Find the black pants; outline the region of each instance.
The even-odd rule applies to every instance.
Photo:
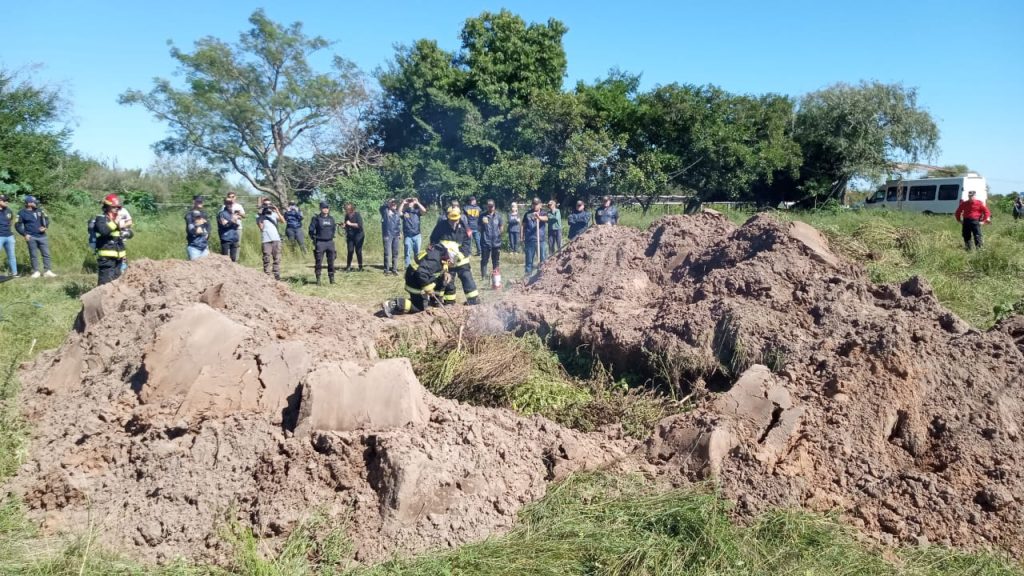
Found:
[[[488,263],[489,259],[493,265],[493,269],[498,269],[500,266],[500,247],[494,247],[486,245],[482,245],[481,249],[480,264],[481,275],[482,281],[486,283]]]
[[[509,233],[509,246],[510,252],[515,253],[519,251],[520,247],[520,232],[517,230],[514,231],[510,230]]]
[[[468,304],[474,304],[478,303],[479,291],[472,276],[470,265],[468,263],[450,270],[450,274],[458,279],[462,286]],[[456,288],[454,277],[451,282],[445,286],[443,300],[446,305],[455,303],[456,299]]]
[[[121,269],[122,259],[106,257],[97,257],[98,279],[98,285],[102,285],[110,282],[118,278],[121,274]]]
[[[317,240],[314,244],[314,264],[315,276],[318,281],[321,277],[322,263],[324,257],[326,254],[328,276],[333,282],[335,270],[335,260],[337,252],[333,240]]]
[[[347,268],[350,269],[352,264],[353,254],[357,257],[358,269],[362,270],[363,266],[363,259],[362,248],[365,237],[363,234],[355,237],[347,237]]]
[[[305,254],[304,236],[300,228],[288,227],[286,229],[286,238],[292,242],[297,243],[302,253]]]
[[[237,263],[239,254],[239,242],[233,242],[225,241],[221,240],[221,255],[229,255],[232,261]]]
[[[983,240],[981,226],[981,222],[978,220],[964,219],[962,223],[962,234],[966,250],[970,251],[972,235],[975,247],[981,248],[983,244]]]

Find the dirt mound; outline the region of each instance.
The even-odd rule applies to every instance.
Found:
[[[320,511],[348,523],[361,560],[380,559],[391,554],[460,544],[510,526],[519,507],[543,495],[550,480],[574,470],[607,464],[622,456],[626,447],[620,440],[568,431],[540,418],[524,419],[506,411],[469,407],[433,397],[419,385],[406,359],[378,360],[374,345],[382,321],[352,306],[297,295],[263,275],[214,256],[200,261],[134,262],[124,278],[86,293],[77,326],[59,350],[44,354],[22,372],[24,409],[34,428],[30,458],[10,485],[50,533],[93,525],[103,542],[117,549],[133,548],[139,557],[162,561],[178,556],[222,560],[227,552],[216,531],[233,521],[278,544],[303,518]]]
[[[745,514],[776,505],[802,505],[821,510],[839,508],[858,525],[886,540],[927,541],[970,547],[998,546],[1020,555],[1024,549],[1024,441],[1020,428],[1024,411],[1024,356],[1014,343],[1024,332],[1018,319],[986,333],[974,330],[938,303],[926,281],[915,277],[899,285],[873,285],[860,267],[829,250],[827,241],[811,227],[757,215],[738,228],[716,214],[662,218],[645,231],[617,228],[595,228],[543,265],[540,279],[501,305],[514,327],[550,333],[559,345],[589,347],[620,370],[625,368],[685,383],[698,399],[695,411],[665,420],[646,446],[646,455],[669,477],[692,480],[714,475]]]

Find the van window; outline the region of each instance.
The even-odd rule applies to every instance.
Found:
[[[897,197],[896,191],[896,187],[889,187],[887,190],[887,195],[886,200],[890,202],[896,201]]]
[[[909,189],[909,201],[931,201],[935,200],[936,190],[936,185],[927,185],[925,186],[911,186]]]
[[[959,200],[960,196],[960,189],[959,185],[952,184],[954,185],[943,185],[939,186],[938,195],[938,200]]]
[[[874,194],[874,195],[867,200],[870,204],[871,203],[881,202],[885,200],[886,191],[883,189],[878,189]]]

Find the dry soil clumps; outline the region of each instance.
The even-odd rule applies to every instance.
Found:
[[[520,506],[541,496],[556,473],[601,465],[622,456],[626,446],[618,440],[568,431],[540,418],[524,419],[506,411],[470,407],[434,397],[422,388],[406,359],[378,360],[374,345],[382,322],[356,307],[297,295],[268,277],[216,256],[198,261],[134,262],[123,279],[87,292],[76,328],[58,351],[46,353],[22,372],[24,407],[34,429],[28,460],[10,486],[50,533],[93,526],[103,543],[158,562],[178,556],[222,561],[227,553],[217,532],[231,520],[278,544],[308,515],[319,511],[348,524],[360,560],[377,560],[391,554],[459,544],[508,528]]]
[[[717,214],[660,218],[646,232],[622,227],[593,228],[543,265],[539,279],[501,305],[503,314],[515,328],[551,334],[558,345],[587,347],[620,370],[643,367],[647,373],[685,383],[698,400],[694,411],[664,420],[644,448],[645,454],[667,476],[681,480],[715,477],[743,514],[778,505],[842,510],[856,524],[885,540],[928,541],[975,548],[997,546],[1020,556],[1024,550],[1024,440],[1020,429],[1024,411],[1024,356],[1013,340],[1024,341],[1022,323],[1013,319],[986,333],[974,330],[938,303],[926,281],[915,277],[899,285],[874,285],[861,267],[830,251],[826,240],[813,228],[759,214],[738,228]]]

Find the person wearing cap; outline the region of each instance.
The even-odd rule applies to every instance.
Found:
[[[47,234],[50,222],[48,217],[39,205],[38,200],[33,196],[29,195],[24,198],[25,207],[19,212],[15,228],[18,234],[25,238],[27,242],[33,271],[32,278],[46,277],[51,278],[57,275],[51,271],[52,263]],[[40,255],[42,260],[42,267],[40,267]]]
[[[232,260],[236,261],[240,250],[241,242],[243,237],[243,226],[246,215],[245,209],[239,201],[235,192],[228,192],[225,199],[224,207],[229,209],[231,213],[235,216],[234,220],[237,224],[238,241],[234,247],[235,251],[235,256]],[[230,199],[230,204],[226,201]]]
[[[618,213],[617,209],[613,204],[610,196],[604,196],[602,199],[602,204],[595,210],[594,221],[596,225],[617,225],[618,221]]]
[[[402,231],[404,242],[404,253],[405,263],[407,268],[415,256],[420,252],[422,243],[421,224],[421,217],[426,214],[427,210],[419,201],[416,197],[410,197],[402,200],[398,210],[401,215],[402,221]]]
[[[970,252],[972,236],[976,249],[981,249],[983,244],[981,225],[991,223],[991,213],[985,204],[975,198],[976,193],[972,190],[968,192],[968,199],[960,203],[955,213],[955,219],[962,224],[962,236],[966,250]]]
[[[532,201],[531,209],[523,218],[523,240],[525,255],[525,275],[530,276],[534,270],[534,261],[538,255],[538,250],[544,250],[545,242],[543,231],[543,225],[547,222],[548,218],[541,210],[541,203],[538,197]],[[543,260],[543,254],[541,254],[541,263]]]
[[[494,270],[498,270],[500,265],[500,250],[502,243],[502,234],[504,230],[504,219],[496,210],[494,199],[486,201],[486,211],[480,216],[479,231],[481,250],[480,270],[482,279],[487,279],[488,260],[492,262]]]
[[[15,230],[14,215],[8,204],[9,201],[7,195],[0,195],[0,243],[7,255],[8,269],[8,276],[4,277],[5,280],[18,276],[15,248]]]
[[[335,284],[335,261],[337,253],[334,240],[338,227],[335,219],[331,216],[329,204],[325,201],[319,203],[320,213],[311,219],[308,231],[314,250],[314,269],[317,286],[321,284],[322,261],[326,255],[327,269],[330,284]]]
[[[479,235],[479,221],[481,210],[478,204],[475,196],[470,196],[468,203],[464,211],[467,227],[471,237],[473,250],[475,255],[479,256],[481,251],[481,243]]]
[[[218,230],[218,234],[221,246],[221,254],[229,256],[232,262],[237,262],[239,255],[239,246],[241,239],[241,225],[242,215],[232,207],[234,203],[232,198],[235,194],[231,193],[225,198],[223,206],[217,217]]]
[[[548,202],[548,233],[547,237],[548,249],[548,254],[552,255],[562,249],[562,219],[557,201],[553,199]]]
[[[518,204],[513,201],[510,206],[510,211],[508,215],[508,227],[509,247],[511,253],[517,253],[520,247],[521,229],[521,217],[519,213]]]
[[[301,211],[295,201],[290,201],[288,207],[284,213],[284,217],[286,224],[286,239],[291,243],[298,244],[301,253],[305,256],[305,250],[304,235],[302,232],[302,225],[304,217]]]
[[[469,257],[470,241],[469,232],[464,222],[461,212],[458,208],[452,207],[447,212],[445,221],[436,225],[430,236],[430,245],[440,244],[450,251],[457,254],[451,264],[451,273],[458,277],[467,299],[467,304],[474,304],[478,303],[479,292],[472,276]],[[445,289],[444,302],[453,304],[456,300],[455,285],[452,281]]]
[[[188,260],[196,260],[209,255],[209,240],[210,228],[207,215],[204,209],[204,198],[198,195],[193,197],[193,207],[185,214],[187,251]]]
[[[567,218],[569,226],[568,236],[570,241],[582,234],[590,224],[591,219],[590,214],[586,209],[584,200],[578,200],[574,210]]]
[[[381,218],[383,249],[384,247],[384,273],[397,276],[397,262],[402,225],[402,217],[399,211],[396,199],[391,198],[381,206],[379,210]]]

